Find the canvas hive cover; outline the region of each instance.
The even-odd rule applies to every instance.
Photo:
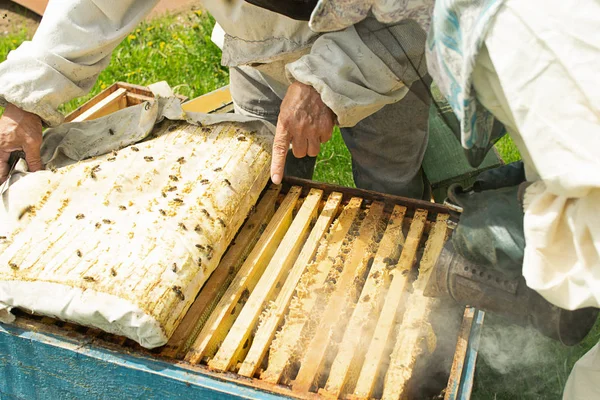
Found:
[[[6,210],[0,223],[0,314],[4,320],[10,319],[9,309],[16,307],[126,336],[149,348],[165,344],[190,306],[203,284],[212,272],[268,181],[272,135],[248,130],[243,123],[228,122],[206,127],[167,121],[154,131],[152,139],[58,169],[30,174],[18,181],[1,197]]]

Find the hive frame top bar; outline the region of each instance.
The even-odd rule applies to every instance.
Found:
[[[299,186],[303,188],[303,197],[312,188],[323,190],[325,197],[332,192],[340,192],[349,197],[358,197],[370,201],[383,201],[386,205],[395,204],[407,207],[407,216],[411,216],[415,209],[419,208],[432,212],[428,217],[428,220],[434,221],[436,217],[435,213],[440,213],[449,214],[449,209],[445,206],[441,204],[410,198],[382,193],[363,189],[353,188],[319,182],[293,177],[285,177],[282,184],[283,188],[282,192],[286,193],[291,186]]]

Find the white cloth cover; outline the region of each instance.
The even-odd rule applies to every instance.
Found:
[[[268,181],[271,148],[274,126],[235,114],[216,115],[194,114],[186,115],[175,96],[125,109],[93,121],[66,124],[46,131],[41,157],[50,170],[30,174],[23,171],[24,161],[10,180],[10,186],[1,194],[0,215],[0,321],[9,322],[14,318],[10,312],[13,306],[132,338],[148,349],[165,344],[189,308],[203,284],[212,272]],[[188,121],[166,123],[152,130],[164,117]]]

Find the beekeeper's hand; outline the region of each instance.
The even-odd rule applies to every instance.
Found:
[[[334,114],[323,102],[319,93],[313,87],[295,81],[288,89],[285,97],[281,105],[273,147],[273,156],[271,168],[271,179],[276,184],[281,183],[284,171],[286,156],[288,152],[290,143],[292,144],[292,151],[295,157],[300,158],[307,156],[315,157],[319,154],[321,144],[331,139],[332,133],[336,118]]]
[[[40,149],[42,142],[42,120],[36,115],[22,110],[12,104],[8,104],[5,109],[4,113],[0,119],[0,184],[6,180],[9,173],[9,165],[8,163],[11,152],[21,150],[25,152],[29,171],[34,172],[39,170],[43,167],[40,154]]]

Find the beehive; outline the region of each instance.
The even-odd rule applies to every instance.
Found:
[[[438,338],[431,328],[434,299],[423,296],[423,291],[435,262],[448,234],[448,215],[442,206],[351,189],[333,187],[300,180],[287,180],[293,184],[267,187],[167,344],[149,353],[131,341],[94,330],[60,323],[60,332],[122,352],[146,354],[217,378],[297,398],[412,398],[411,381],[418,374],[426,374],[418,379],[431,379],[417,364],[429,358]],[[31,317],[21,316],[16,324],[31,329],[42,330],[55,324],[50,318],[37,323]],[[458,334],[445,331],[446,338],[454,348]],[[470,321],[466,322],[462,340],[468,339]],[[462,351],[455,361],[464,359],[464,347]],[[448,363],[446,377],[451,372]]]
[[[147,347],[155,347],[166,343],[192,303],[201,287],[214,269],[266,184],[269,170],[271,136],[247,131],[242,124],[229,123],[200,127],[181,122],[168,122],[155,130],[153,139],[52,171],[44,171],[22,178],[3,197],[10,205],[0,228],[0,302],[9,307],[18,307],[132,338]]]
[[[230,372],[265,383],[291,387],[291,394],[301,398],[317,392],[325,397],[398,398],[406,391],[418,358],[423,354],[424,342],[431,351],[435,346],[435,338],[430,325],[430,313],[433,300],[422,295],[432,268],[446,239],[448,215],[386,202],[315,188],[291,186],[275,210],[273,205],[279,188],[272,186],[262,199],[195,303],[177,332],[160,354],[184,360],[190,363],[206,365],[211,371]],[[256,230],[263,232],[250,252],[248,247],[257,237]]]

